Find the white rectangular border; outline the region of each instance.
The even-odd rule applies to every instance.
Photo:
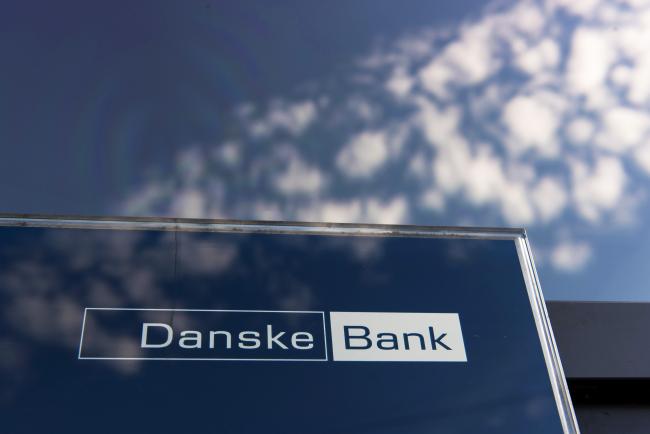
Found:
[[[326,332],[325,315],[325,311],[295,311],[273,310],[246,310],[224,309],[179,309],[157,308],[107,308],[85,307],[84,312],[77,360],[159,360],[182,361],[250,361],[313,362],[325,362],[329,360],[328,355],[328,336]],[[278,313],[301,314],[315,314],[320,313],[323,326],[323,333],[325,358],[312,359],[280,358],[185,358],[173,357],[169,358],[165,357],[81,357],[86,318],[88,310],[119,311],[152,311],[175,312],[210,312],[243,313]]]

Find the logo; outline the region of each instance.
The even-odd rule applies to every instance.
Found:
[[[85,308],[78,359],[147,360],[293,361],[329,361],[328,346],[331,338],[332,361],[395,362],[467,362],[458,313],[329,312],[330,333],[328,337],[325,312],[318,311],[211,310],[175,309]]]
[[[410,361],[435,362],[467,362],[458,313],[386,313],[364,312],[331,312],[330,317],[333,357],[334,361],[360,361],[387,362]]]
[[[327,361],[327,354],[324,312],[283,311],[159,309],[86,308],[84,315],[79,353],[79,359],[165,360],[198,360]]]

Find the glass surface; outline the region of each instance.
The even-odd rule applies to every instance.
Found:
[[[484,240],[393,237],[346,237],[288,234],[256,234],[21,228],[0,228],[0,407],[2,431],[14,433],[54,432],[251,433],[450,433],[550,434],[563,432],[513,240]],[[179,309],[315,311],[334,312],[426,312],[459,314],[468,362],[333,362],[329,346],[329,361],[243,361],[79,360],[77,356],[85,307],[177,309],[175,323],[190,328],[194,317]],[[141,344],[123,337],[126,315],[96,321],[95,337],[102,336],[105,351],[121,351]]]

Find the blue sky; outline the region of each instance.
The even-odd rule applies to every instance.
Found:
[[[642,1],[458,1],[452,4],[376,2],[176,2],[7,2],[0,17],[0,144],[0,205],[3,212],[22,212],[313,220],[444,225],[515,226],[528,228],[545,294],[549,299],[650,300],[648,223],[650,170],[650,3]]]

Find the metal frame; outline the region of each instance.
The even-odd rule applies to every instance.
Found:
[[[574,411],[568,387],[546,307],[528,238],[525,232],[521,236],[516,238],[515,242],[529,298],[549,375],[560,417],[565,433],[570,434],[579,434],[580,432]]]
[[[35,227],[79,229],[148,230],[169,231],[253,233],[301,234],[348,236],[362,236],[452,238],[496,240],[512,240],[515,244],[548,371],[560,418],[565,434],[579,434],[579,430],[544,300],[532,253],[525,230],[517,228],[487,228],[365,224],[309,222],[265,221],[132,217],[114,217],[20,214],[0,214],[0,227]]]
[[[283,233],[295,233],[329,235],[409,236],[445,238],[510,239],[515,239],[525,234],[524,229],[419,226],[411,225],[395,225],[307,222],[202,219],[172,218],[83,216],[22,214],[0,214],[0,226],[40,227],[84,229],[154,230],[168,231],[203,232]]]

